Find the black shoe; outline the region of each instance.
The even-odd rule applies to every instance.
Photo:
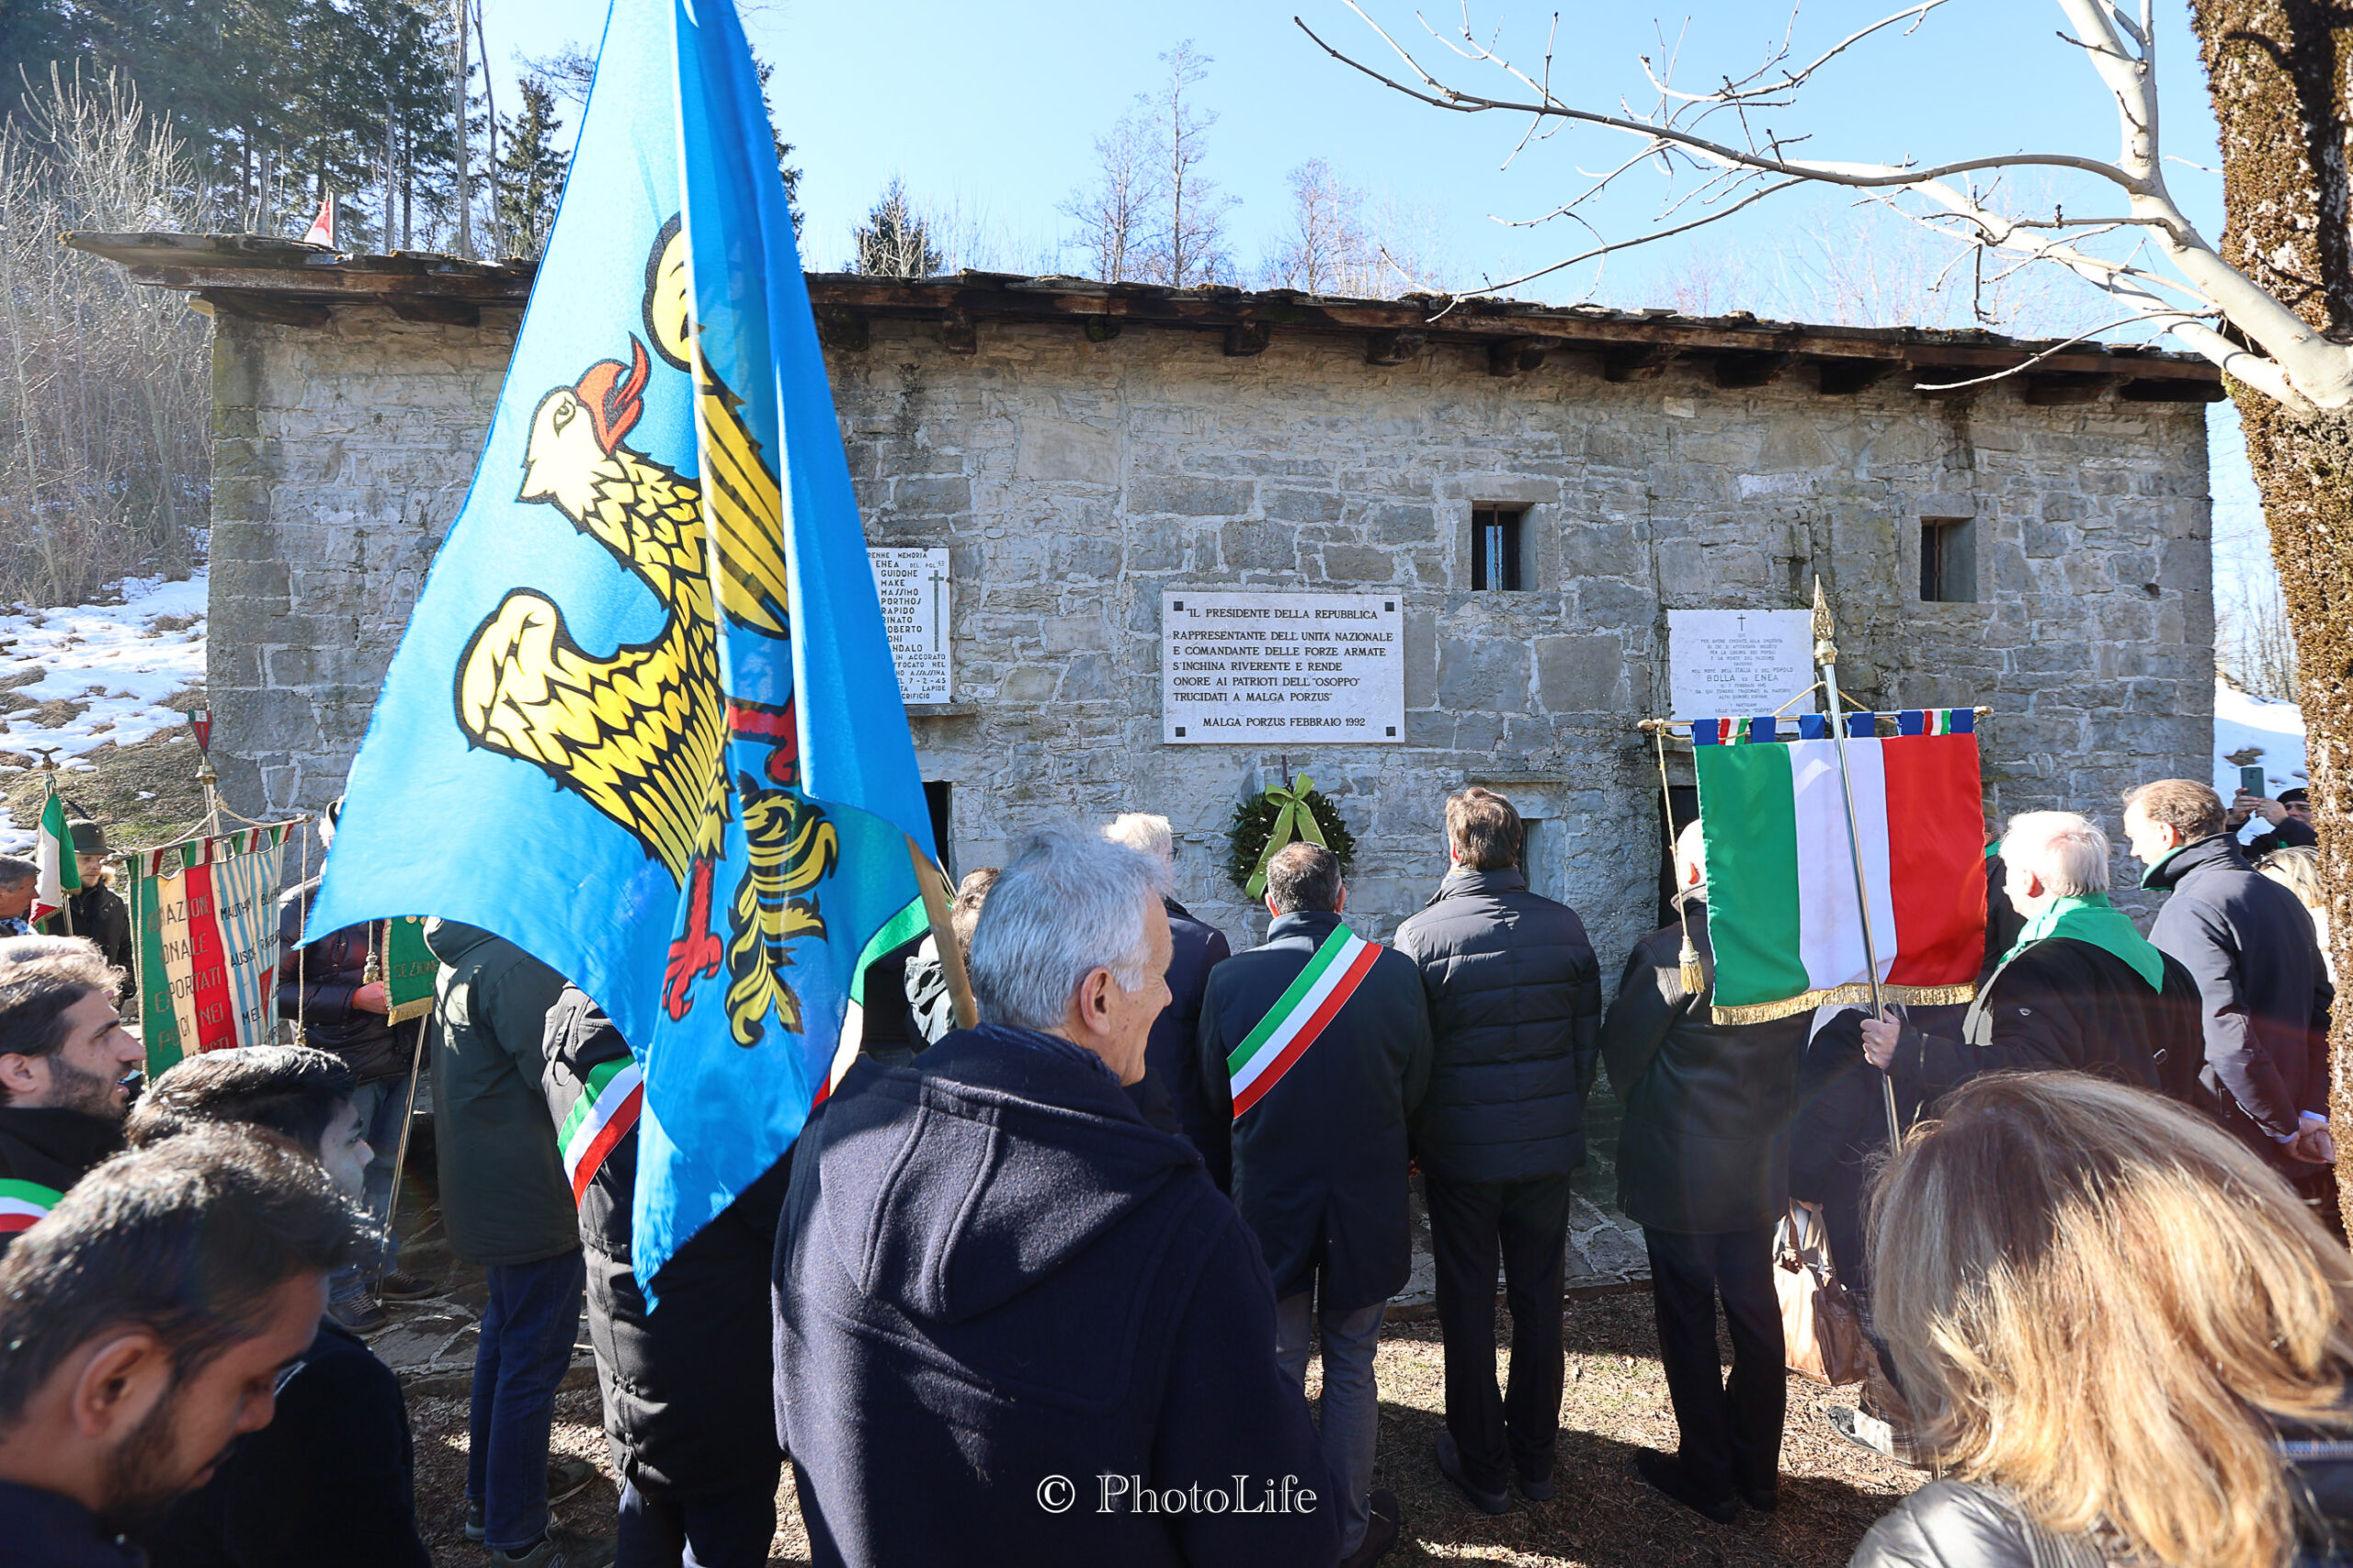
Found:
[[[1532,1477],[1523,1474],[1517,1476],[1517,1485],[1522,1495],[1532,1502],[1546,1502],[1554,1498],[1556,1488],[1552,1475],[1549,1471],[1540,1477]]]
[[[1776,1511],[1778,1505],[1778,1488],[1769,1486],[1763,1488],[1740,1487],[1735,1489],[1741,1501],[1755,1511],[1770,1514]]]
[[[1398,1500],[1392,1492],[1380,1491],[1371,1494],[1367,1528],[1358,1548],[1341,1562],[1340,1568],[1369,1568],[1385,1555],[1399,1539],[1402,1520]]]
[[[547,1504],[551,1506],[568,1500],[585,1489],[600,1477],[596,1465],[583,1460],[564,1457],[552,1457],[546,1467],[547,1489]]]
[[[1632,1465],[1640,1479],[1654,1491],[1716,1523],[1730,1524],[1737,1517],[1739,1505],[1733,1495],[1713,1500],[1702,1497],[1691,1487],[1676,1456],[1646,1450],[1635,1453]]]
[[[373,1292],[378,1301],[414,1302],[433,1299],[444,1294],[446,1286],[400,1270],[394,1270],[375,1280]]]
[[[1437,1439],[1436,1455],[1438,1466],[1442,1475],[1473,1505],[1488,1515],[1502,1515],[1512,1506],[1506,1492],[1489,1493],[1479,1490],[1470,1483],[1461,1468],[1458,1448],[1450,1433],[1441,1432]]]

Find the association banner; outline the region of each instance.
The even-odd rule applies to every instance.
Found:
[[[151,1078],[191,1052],[275,1042],[274,1000],[279,951],[277,903],[289,824],[248,828],[126,855],[145,1043]]]
[[[423,916],[400,916],[382,923],[379,937],[384,978],[388,987],[389,1021],[396,1024],[428,1014],[434,1006],[438,961],[425,942]]]

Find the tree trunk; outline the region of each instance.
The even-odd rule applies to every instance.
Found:
[[[2192,21],[2207,68],[2222,151],[2226,221],[2221,248],[2225,258],[2333,338],[2353,341],[2353,200],[2348,200],[2347,151],[2353,136],[2347,70],[2353,65],[2353,14],[2309,0],[2192,0]],[[2299,419],[2262,395],[2233,383],[2297,647],[2300,698],[2307,730],[2310,798],[2320,834],[2336,971],[2353,981],[2353,709],[2346,700],[2353,665],[2353,412]],[[2353,997],[2336,1008],[2330,1041],[2332,1126],[2339,1137],[2339,1203],[2353,1212]]]

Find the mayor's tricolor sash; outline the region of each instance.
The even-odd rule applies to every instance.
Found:
[[[61,1200],[63,1193],[31,1182],[14,1179],[0,1179],[0,1234],[10,1234],[27,1230],[42,1218]]]
[[[1334,929],[1267,1016],[1229,1056],[1233,1117],[1238,1119],[1269,1091],[1308,1050],[1348,1000],[1372,967],[1381,949],[1342,926]]]
[[[576,1204],[580,1201],[608,1154],[638,1122],[643,1096],[643,1076],[634,1059],[623,1058],[598,1064],[588,1072],[583,1092],[559,1128],[559,1144]]]

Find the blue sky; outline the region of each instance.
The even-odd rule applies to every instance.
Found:
[[[1386,48],[1339,0],[1020,1],[986,7],[926,0],[850,5],[768,0],[743,5],[749,36],[777,68],[773,89],[780,132],[797,146],[811,266],[839,266],[853,227],[888,180],[903,176],[918,202],[951,219],[972,260],[1023,271],[1051,267],[1072,226],[1056,209],[1093,175],[1093,142],[1162,72],[1156,55],[1186,38],[1214,62],[1196,100],[1216,115],[1205,172],[1240,202],[1230,218],[1233,252],[1245,269],[1272,249],[1289,220],[1286,175],[1307,158],[1324,158],[1435,240],[1458,287],[1511,276],[1582,248],[1586,237],[1562,224],[1512,229],[1493,220],[1535,216],[1583,187],[1578,174],[1622,158],[1626,138],[1584,128],[1531,146],[1503,167],[1523,126],[1500,115],[1459,116],[1416,105],[1326,57],[1292,21],[1295,13],[1332,42],[1372,61]],[[2063,17],[2052,0],[1949,0],[1906,37],[1881,35],[1830,65],[1796,106],[1760,118],[1815,155],[1892,162],[2035,148],[2113,156],[2116,116],[2080,52],[2056,36]],[[1713,308],[1787,306],[1790,278],[1883,264],[1900,290],[1939,255],[1902,223],[1860,213],[1837,198],[1793,196],[1761,204],[1711,230],[1617,256],[1597,280],[1590,267],[1519,288],[1526,297],[1667,305],[1699,283]],[[1656,4],[1563,5],[1552,74],[1569,99],[1596,106],[1648,99],[1641,59],[1681,48],[1677,81],[1697,85],[1750,69],[1780,42],[1790,14],[1770,0],[1692,0]],[[2220,233],[2220,185],[2215,136],[2183,0],[2157,0],[2161,94],[2169,183],[2196,222]],[[568,42],[594,49],[604,9],[596,0],[484,0],[492,57],[502,72]],[[2235,423],[2221,404],[2213,420],[2219,574],[2266,569]],[[1540,66],[1553,11],[1530,0],[1476,0],[1469,15],[1479,37],[1532,70]],[[1802,62],[1895,7],[1899,0],[1813,0],[1799,17],[1791,57]],[[1369,13],[1462,85],[1509,88],[1506,77],[1451,57],[1420,28],[1409,0],[1360,0]],[[1640,233],[1671,191],[1665,181],[1638,170],[1591,212],[1611,239]],[[2086,287],[2055,278],[2034,301],[2037,322],[2094,326],[2117,313]],[[2097,185],[2036,180],[2016,188],[2088,211],[2105,200]],[[1433,23],[1461,16],[1446,0],[1428,0]]]

